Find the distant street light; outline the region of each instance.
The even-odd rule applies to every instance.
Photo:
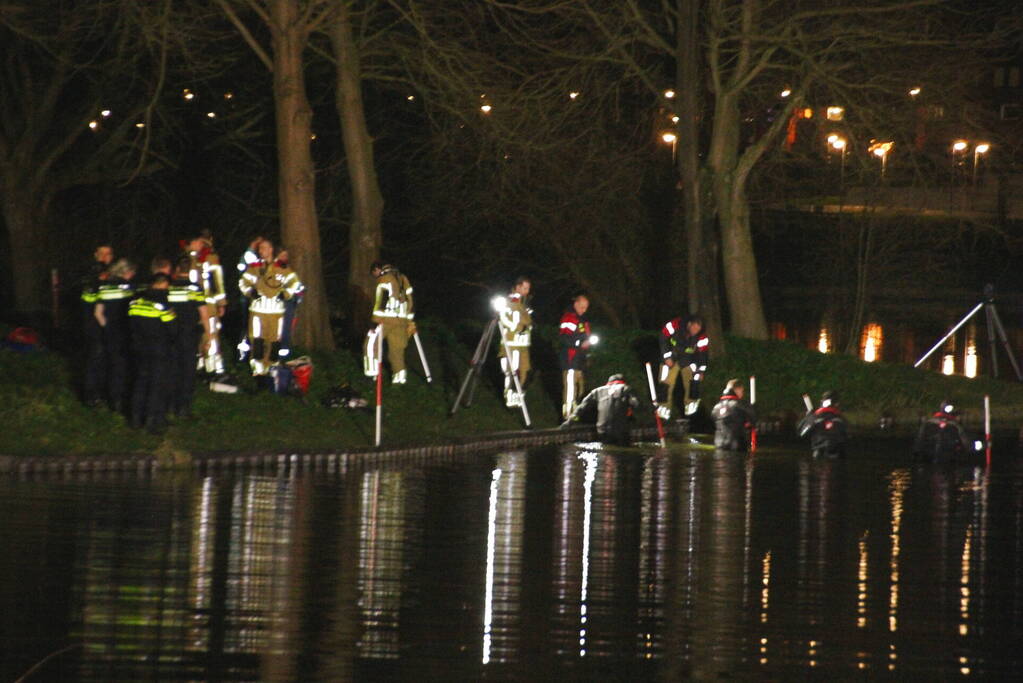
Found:
[[[480,107],[480,110],[485,114],[489,114],[492,110],[492,106],[488,104],[485,104]]]
[[[841,158],[840,167],[840,184],[844,189],[844,174],[845,160],[847,149],[847,140],[836,135],[828,137],[833,148],[840,153]]]
[[[885,141],[881,142],[876,142],[867,149],[876,156],[880,158],[881,162],[881,174],[882,180],[886,175],[886,169],[887,159],[890,152],[894,145],[894,141]]]
[[[576,91],[573,91],[569,93],[569,95],[570,99],[574,100],[578,97],[580,93]]]
[[[909,90],[908,93],[911,97],[915,97],[921,93],[921,89],[918,85]]]
[[[664,92],[664,97],[668,99],[672,99],[675,97],[676,93],[673,89],[669,89]]]
[[[786,98],[790,96],[791,94],[791,90],[787,88],[782,91],[781,90],[780,97],[782,98]]]
[[[666,132],[662,134],[661,138],[663,142],[671,144],[672,154],[672,160],[674,164],[676,158],[677,136],[675,133],[670,132]]]
[[[980,143],[975,146],[974,153],[972,173],[972,184],[976,186],[977,182],[978,164],[980,155],[984,154],[989,151],[990,147],[989,143]]]
[[[953,172],[952,183],[954,186],[960,171],[960,167],[962,163],[961,155],[968,148],[968,141],[961,139],[954,141],[952,148],[952,167]]]

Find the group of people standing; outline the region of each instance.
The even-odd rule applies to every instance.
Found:
[[[225,370],[222,330],[228,301],[222,264],[207,230],[181,243],[182,251],[174,261],[161,256],[152,260],[147,277],[138,278],[138,266],[128,258],[115,258],[111,245],[99,245],[93,255],[93,264],[81,289],[82,319],[86,342],[83,397],[88,406],[106,405],[129,418],[131,426],[159,433],[165,427],[167,416],[184,417],[191,415],[196,375],[200,372],[217,382],[231,382]],[[255,351],[249,362],[257,378],[265,376],[272,358],[287,355],[283,301],[301,298],[301,284],[287,265],[286,252],[275,250],[271,241],[257,238],[238,266],[242,273],[240,288],[249,301],[248,337]]]

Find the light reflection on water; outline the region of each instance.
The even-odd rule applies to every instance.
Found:
[[[684,450],[603,449],[594,443],[570,447],[508,452],[408,465],[368,464],[331,477],[240,475],[208,477],[162,474],[154,479],[0,480],[3,554],[0,558],[0,676],[11,681],[51,653],[62,652],[39,668],[38,680],[363,680],[372,678],[446,680],[567,678],[792,678],[813,672],[840,678],[869,674],[905,678],[1006,677],[1023,664],[1015,646],[1023,632],[1023,466],[1004,456],[992,468],[920,466],[884,451],[845,461],[820,461],[784,448],[748,456]]]

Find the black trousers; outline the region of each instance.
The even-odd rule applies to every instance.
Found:
[[[135,355],[135,373],[131,405],[131,423],[133,427],[159,428],[163,426],[166,421],[169,370],[170,366],[170,357],[169,350],[139,353]]]
[[[107,358],[103,330],[95,320],[86,321],[84,325],[85,347],[85,356],[83,386],[83,398],[86,403],[91,403],[104,400],[108,373]]]
[[[196,325],[188,329],[180,330],[178,335],[173,344],[169,361],[168,396],[168,409],[175,414],[183,414],[190,411],[192,404],[195,384],[197,351],[202,333],[202,326]]]

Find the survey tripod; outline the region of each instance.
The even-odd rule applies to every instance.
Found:
[[[472,404],[479,378],[486,361],[493,338],[496,332],[508,362],[502,365],[505,376],[509,379],[519,398],[519,405],[521,409],[526,427],[531,427],[531,422],[522,385],[518,375],[518,368],[512,368],[512,355],[508,348],[507,343],[499,328],[498,317],[493,317],[485,328],[470,362],[469,368],[462,383],[458,394],[449,414],[454,415],[461,406],[468,407]]]
[[[994,303],[994,284],[987,284],[983,291],[983,299],[954,326],[926,353],[913,366],[918,367],[977,313],[984,308],[986,319],[987,335],[991,350],[992,375],[995,379],[999,376],[996,342],[996,337],[1003,345],[1018,380],[1023,382],[1023,377]]]

